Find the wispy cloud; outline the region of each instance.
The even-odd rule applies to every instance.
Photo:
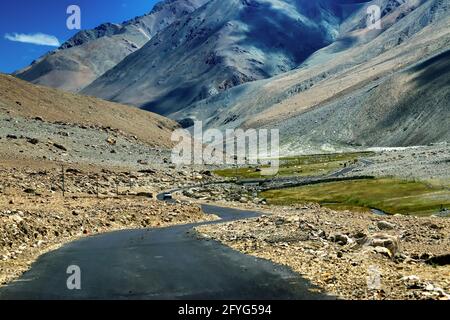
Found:
[[[4,35],[5,39],[12,41],[33,44],[38,45],[58,47],[60,46],[60,43],[58,39],[54,36],[41,33],[29,34],[23,34],[15,33],[9,34],[9,33]]]

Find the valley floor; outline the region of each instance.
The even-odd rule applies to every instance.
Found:
[[[313,168],[324,177],[337,177],[348,178],[368,175],[374,179],[315,184],[310,186],[261,192],[266,186],[228,184],[211,188],[195,188],[183,191],[182,196],[196,199],[200,202],[212,203],[266,212],[264,217],[196,228],[202,237],[218,241],[244,253],[267,259],[287,266],[309,279],[324,291],[345,299],[429,299],[450,300],[450,222],[448,218],[450,198],[448,191],[450,176],[450,152],[446,144],[433,146],[383,151],[344,164],[341,160],[341,172],[333,163],[332,167],[340,174],[328,171],[331,162],[324,162],[320,167],[316,163],[317,157],[294,159],[281,170],[301,177],[294,178],[276,177],[267,185],[274,186],[277,179],[281,179],[279,185],[303,181],[302,173]],[[405,209],[404,214],[383,215],[367,208],[363,198],[370,202],[388,196],[394,200],[394,210]],[[419,205],[432,204],[428,195],[439,193],[440,197],[431,199],[443,204],[426,213],[413,206],[418,204],[405,198],[405,193],[418,190],[427,194]],[[320,191],[323,199],[334,195],[335,199],[352,202],[352,210],[346,210],[344,201],[341,210],[334,210],[326,203],[320,204],[307,202],[308,197],[319,201],[320,197]],[[253,174],[255,169],[248,168],[233,173],[242,175]],[[224,172],[233,177],[232,170]],[[356,183],[358,188],[349,188]],[[279,205],[269,205],[274,201]]]
[[[450,292],[450,272],[448,260],[450,244],[450,221],[443,216],[418,217],[412,216],[378,216],[364,210],[336,211],[303,201],[285,207],[268,205],[257,188],[233,183],[208,185],[202,183],[222,181],[203,168],[176,168],[169,163],[169,152],[148,145],[130,136],[109,128],[45,122],[41,120],[6,116],[0,116],[0,283],[5,284],[15,279],[30,267],[37,257],[75,239],[115,230],[160,227],[216,219],[200,211],[199,203],[212,202],[221,205],[255,209],[266,213],[264,217],[198,228],[199,233],[245,253],[268,259],[290,267],[316,284],[324,291],[347,299],[448,299]],[[335,175],[336,169],[344,177],[367,175],[420,181],[447,190],[449,186],[449,150],[446,144],[427,147],[383,152],[355,157],[355,155],[332,157],[324,163],[307,158],[297,159],[282,169],[288,179],[291,174],[299,177]],[[183,198],[172,204],[157,201],[153,198],[161,191],[182,188]],[[253,168],[239,171],[244,174],[258,172]]]

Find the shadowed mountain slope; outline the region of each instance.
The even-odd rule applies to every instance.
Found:
[[[195,102],[212,96],[244,83],[267,78],[293,69],[307,59],[311,54],[333,42],[337,36],[343,13],[340,7],[330,0],[311,1],[307,0],[211,0],[204,6],[173,24],[159,33],[141,49],[129,56],[86,88],[83,93],[98,96],[106,99],[135,105],[165,115],[173,113]]]

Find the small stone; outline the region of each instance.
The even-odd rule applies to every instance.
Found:
[[[377,253],[385,256],[389,258],[392,258],[392,254],[390,250],[384,247],[376,247],[375,246],[374,251]]]
[[[18,214],[14,214],[16,215],[13,215],[9,217],[13,222],[17,224],[21,223],[24,219]]]
[[[36,190],[32,188],[26,188],[25,190],[24,188],[24,193],[31,194],[36,194]]]
[[[31,144],[36,145],[39,143],[39,140],[35,138],[29,138],[28,137],[27,142]]]
[[[247,203],[248,201],[249,200],[245,197],[241,197],[239,201],[239,202],[243,203]]]
[[[347,235],[341,234],[337,234],[331,237],[331,241],[332,241],[339,244],[340,245],[345,245],[351,242],[351,240]]]
[[[67,151],[67,148],[64,146],[60,144],[56,143],[53,144],[54,147],[63,151]]]
[[[434,291],[435,288],[433,284],[427,284],[425,288],[426,291]]]
[[[116,145],[117,143],[117,142],[114,138],[110,137],[105,141],[109,144],[112,145]]]

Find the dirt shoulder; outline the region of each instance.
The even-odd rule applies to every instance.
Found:
[[[328,293],[347,299],[450,299],[450,265],[448,264],[450,243],[450,219],[436,217],[420,218],[409,216],[377,216],[369,213],[339,212],[320,207],[314,204],[295,207],[270,207],[247,204],[238,206],[248,209],[263,210],[267,214],[259,218],[216,225],[198,227],[197,231],[205,237],[217,240],[239,251],[288,266],[308,279]]]

